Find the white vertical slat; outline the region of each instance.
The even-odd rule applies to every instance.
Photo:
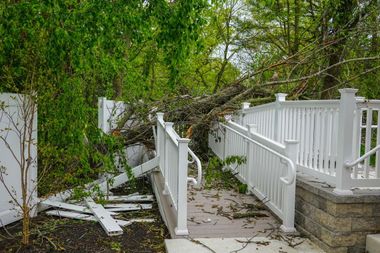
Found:
[[[268,182],[268,198],[273,201],[274,197],[273,190],[274,190],[273,186],[274,184],[273,179],[276,177],[274,168],[272,166],[271,162],[268,163],[269,170],[268,177],[269,175]],[[269,152],[267,150],[267,161],[271,161],[273,158]]]
[[[372,110],[370,107],[366,112],[366,124],[365,143],[365,153],[369,152],[369,151],[371,148],[372,127]],[[364,162],[364,178],[368,178],[369,174],[370,166],[370,157],[368,157]]]
[[[298,129],[297,125],[298,121],[297,122],[298,112],[298,108],[294,108],[293,111],[293,127],[292,140],[296,140],[297,138]],[[298,161],[298,158],[297,159]]]
[[[327,173],[327,174],[331,175],[332,174],[331,165],[331,150],[332,132],[333,116],[334,110],[330,109],[328,111],[327,130],[327,137],[326,144],[325,157],[326,161],[325,162],[325,169]]]
[[[335,175],[336,169],[336,155],[337,149],[336,147],[337,143],[337,139],[335,138],[337,135],[338,118],[338,112],[335,110],[333,110],[332,119],[331,130],[332,134],[331,135],[331,140],[330,147],[331,145],[330,154],[331,158],[330,159],[330,175]]]
[[[316,111],[312,109],[311,112],[311,123],[310,128],[311,126],[310,132],[311,130],[310,140],[310,144],[311,154],[310,156],[312,161],[311,162],[311,169],[312,167],[315,171],[316,166],[315,165],[315,158],[314,156],[316,152],[315,150],[315,146],[316,130],[316,124],[315,126],[316,118]]]
[[[287,108],[286,111],[286,133],[284,137],[284,141],[285,140],[290,138],[291,126],[290,108]]]
[[[319,166],[318,170],[322,173],[324,172],[323,170],[324,158],[325,160],[324,156],[325,152],[324,153],[325,146],[325,142],[326,136],[325,138],[326,128],[326,110],[325,108],[321,108],[321,115],[320,122],[319,124],[321,129],[320,134],[320,143],[319,147],[320,147],[318,154],[319,154]]]
[[[310,135],[312,134],[311,131],[311,111],[312,110],[308,109],[306,111],[306,128],[305,145],[305,159],[306,157],[305,165],[310,168],[311,166],[311,158],[310,153],[311,155],[310,144]]]
[[[299,137],[300,145],[300,151],[299,149],[300,157],[300,164],[304,166],[305,166],[305,145],[306,127],[306,112],[305,108],[302,108],[300,109],[301,113],[300,119],[301,123],[300,138]]]
[[[313,149],[313,162],[314,160],[313,168],[316,170],[318,170],[318,161],[319,161],[318,157],[320,146],[320,136],[321,132],[320,121],[320,112],[319,108],[316,108],[313,110],[315,115],[314,118],[314,131],[313,138],[314,142]]]

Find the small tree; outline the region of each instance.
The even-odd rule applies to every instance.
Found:
[[[18,167],[6,167],[0,163],[0,181],[10,196],[13,204],[20,209],[22,217],[23,228],[22,233],[22,242],[25,246],[29,244],[30,230],[30,221],[31,213],[35,207],[36,203],[36,198],[37,182],[29,175],[32,173],[37,173],[37,156],[36,149],[37,141],[36,116],[37,109],[36,100],[36,96],[32,94],[27,95],[18,95],[16,94],[9,97],[9,101],[0,101],[0,144],[3,144],[11,155],[11,159],[15,160]],[[11,170],[17,170],[18,168],[20,175],[20,181],[21,189],[16,189],[12,183],[7,181],[6,177]],[[9,104],[13,104],[17,106],[16,110]]]

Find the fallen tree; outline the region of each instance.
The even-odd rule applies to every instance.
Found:
[[[189,95],[185,95],[167,98],[147,104],[140,101],[129,105],[119,123],[117,128],[113,130],[112,134],[123,137],[126,145],[128,145],[139,142],[144,144],[149,148],[154,148],[154,144],[152,127],[156,124],[155,115],[158,112],[165,112],[165,121],[175,122],[176,130],[182,137],[192,138],[191,146],[196,150],[198,154],[206,154],[208,146],[207,141],[208,132],[212,123],[227,114],[231,114],[240,108],[242,101],[249,101],[253,102],[258,101],[262,103],[274,99],[270,92],[257,88],[249,88],[239,83],[235,83],[223,89],[219,92],[211,95],[207,95],[199,97],[193,97]]]

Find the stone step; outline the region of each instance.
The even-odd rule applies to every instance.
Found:
[[[366,252],[371,253],[379,253],[380,251],[380,234],[369,234],[371,235],[367,235],[366,240]]]
[[[221,253],[231,252],[248,253],[276,253],[280,252],[295,253],[323,253],[323,251],[312,243],[307,239],[303,238],[296,242],[291,242],[295,245],[293,247],[289,246],[289,242],[271,239],[264,237],[253,237],[249,238],[214,238],[184,239],[169,239],[165,240],[165,244],[167,253],[208,253],[212,252]]]

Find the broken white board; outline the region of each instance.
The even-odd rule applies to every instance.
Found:
[[[91,210],[88,208],[83,206],[66,203],[63,202],[53,201],[47,199],[41,202],[40,203],[44,205],[53,206],[51,207],[56,207],[69,210],[83,213],[92,214]],[[116,213],[110,212],[108,213],[111,215],[116,215]]]
[[[117,196],[113,195],[115,196],[110,196],[108,197],[108,201],[112,201],[129,202],[151,202],[154,200],[153,195],[135,195],[129,196],[131,195],[123,196],[124,195]]]
[[[97,219],[92,215],[74,212],[57,210],[49,210],[51,211],[47,211],[46,214],[54,216],[69,218],[83,220],[89,221],[93,221],[97,222]],[[114,219],[119,226],[127,226],[133,223],[135,221],[128,221],[116,219]]]
[[[132,171],[133,174],[136,178],[146,173],[151,171],[158,166],[159,158],[158,156],[140,165],[133,168]],[[110,183],[107,187],[107,181],[105,181],[99,184],[99,189],[103,192],[107,192],[107,188],[112,189],[117,187],[123,184],[129,180],[128,176],[126,172],[112,178],[112,183]]]
[[[148,209],[152,209],[152,205],[150,204],[107,204],[104,206],[108,209],[105,209],[110,212],[118,212],[131,211],[144,210]]]
[[[95,203],[92,198],[88,197],[85,200],[85,201],[88,207],[93,213],[94,215],[102,226],[103,228],[109,236],[114,236],[123,234],[123,230],[121,228],[116,222],[109,214],[108,211],[106,211],[102,205],[98,204]]]

